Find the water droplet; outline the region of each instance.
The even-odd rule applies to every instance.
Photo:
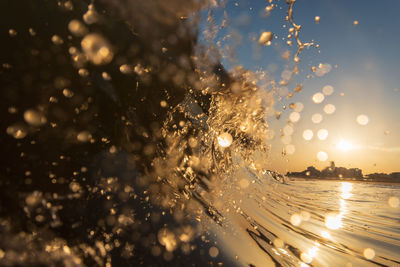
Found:
[[[319,92],[317,93],[315,93],[312,98],[313,102],[317,104],[321,103],[322,101],[323,103],[324,98],[325,98],[323,94]]]
[[[319,151],[317,154],[318,161],[319,160],[323,162],[328,160],[328,155],[327,153],[323,151]]]
[[[80,142],[88,142],[92,137],[91,133],[88,131],[81,131],[77,136],[77,140]]]
[[[323,116],[321,114],[317,113],[313,114],[311,118],[312,122],[316,124],[320,123],[323,119]]]
[[[269,31],[266,31],[262,33],[259,38],[258,42],[263,45],[265,46],[269,46],[271,43],[273,37],[273,33]]]
[[[267,13],[271,12],[273,9],[275,5],[273,4],[272,4],[268,6],[267,5],[265,9]]]
[[[31,36],[35,36],[36,35],[36,31],[32,28],[29,28],[29,33]]]
[[[57,45],[62,45],[64,43],[63,39],[59,36],[57,35],[53,35],[51,39],[54,44]]]
[[[64,89],[63,90],[63,95],[68,98],[70,98],[74,96],[74,93],[70,90],[66,88]]]
[[[292,112],[289,116],[289,120],[294,123],[298,122],[299,121],[301,116],[300,117],[300,113],[296,112]]]
[[[85,77],[89,76],[89,71],[86,69],[82,68],[78,70],[78,73],[81,77]]]
[[[106,72],[102,72],[102,78],[107,81],[110,81],[112,79],[110,75]]]
[[[316,21],[314,22],[318,24],[320,21],[320,16],[315,16],[314,20]]]
[[[15,37],[17,35],[17,31],[14,29],[9,29],[9,31],[8,31],[10,36],[13,37]]]
[[[287,154],[291,155],[295,153],[295,149],[296,150],[294,145],[293,144],[290,144],[286,145],[285,149]]]
[[[105,38],[98,34],[88,34],[82,40],[81,44],[83,51],[87,57],[93,64],[97,65],[101,65],[109,63],[113,58],[113,52],[109,43]]]
[[[220,146],[224,148],[227,147],[229,147],[232,143],[233,140],[231,135],[227,132],[223,132],[225,133],[220,134],[217,139]]]
[[[209,250],[209,255],[213,258],[217,257],[219,253],[219,252],[218,248],[213,246],[213,248],[212,246]]]
[[[331,71],[332,67],[330,64],[326,63],[320,63],[316,69],[315,71],[315,75],[319,77],[321,77],[325,75]]]
[[[323,109],[326,114],[333,114],[335,112],[336,108],[333,104],[328,104],[326,105],[325,105],[324,109]]]
[[[134,73],[134,67],[132,65],[124,64],[120,66],[120,72],[127,75],[130,74]]]
[[[164,108],[166,108],[168,105],[166,101],[165,100],[161,100],[163,101],[160,101],[160,106]]]
[[[362,114],[358,116],[357,116],[356,120],[358,124],[363,125],[367,125],[369,123],[369,119],[368,116],[367,116],[363,114]]]
[[[327,86],[324,86],[322,90],[325,95],[330,95],[334,92],[334,88],[330,85],[325,85]]]
[[[33,126],[37,127],[45,124],[47,121],[47,120],[41,112],[31,109],[24,111],[24,118],[27,123]]]
[[[306,129],[308,130],[303,131],[303,138],[308,141],[309,139],[310,141],[313,137],[313,131],[309,129]]]
[[[328,136],[328,130],[324,129],[320,129],[317,134],[318,138],[321,140],[325,140]]]
[[[12,125],[8,127],[7,126],[6,133],[12,136],[16,139],[21,139],[25,137],[26,137],[27,133],[27,129],[26,129],[25,125],[24,125],[20,123],[17,123]]]
[[[300,112],[304,109],[304,105],[300,102],[296,102],[295,105],[294,109],[296,112]]]
[[[295,226],[299,226],[301,224],[302,220],[301,216],[298,214],[293,214],[290,219],[291,224]]]
[[[177,240],[176,242],[175,234],[171,231],[169,229],[163,228],[158,233],[158,239],[161,245],[165,246],[165,247],[168,252],[170,252],[174,251],[177,245]]]
[[[71,20],[68,25],[68,28],[71,33],[76,36],[83,36],[87,33],[87,29],[83,23],[78,20],[74,19],[76,20]]]
[[[90,4],[88,7],[88,11],[83,15],[83,19],[86,24],[92,24],[98,22],[100,20],[100,16],[96,10],[93,4]]]
[[[354,26],[356,26],[360,23],[356,20],[354,20],[353,23]]]
[[[304,85],[300,84],[298,85],[294,88],[294,92],[297,92],[295,93],[300,92],[302,91],[303,86]]]
[[[365,250],[364,248],[363,254],[366,259],[371,260],[375,257],[375,251],[371,248],[366,248]]]

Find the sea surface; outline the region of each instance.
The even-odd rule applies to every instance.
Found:
[[[230,221],[232,232],[228,234],[218,234],[225,250],[237,259],[238,265],[249,266],[321,266],[400,266],[400,212],[398,200],[400,196],[400,184],[388,184],[296,179],[287,180],[282,183],[275,180],[267,173],[260,178],[250,184],[245,195],[241,199],[239,206],[240,212],[229,212],[224,217]],[[216,228],[216,232],[224,230]]]

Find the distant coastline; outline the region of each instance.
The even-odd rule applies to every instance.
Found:
[[[393,172],[389,174],[385,173],[372,173],[367,175],[363,175],[362,170],[358,168],[354,168],[336,167],[334,161],[331,161],[331,165],[321,171],[317,169],[313,166],[309,166],[306,170],[299,172],[289,172],[285,175],[291,178],[297,178],[315,180],[334,180],[347,181],[370,182],[396,183],[400,183],[400,172]]]

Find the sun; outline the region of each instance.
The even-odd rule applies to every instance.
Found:
[[[350,150],[354,148],[354,145],[348,141],[347,141],[343,139],[339,139],[341,140],[337,143],[336,147],[338,147],[336,148],[342,151],[346,151]]]

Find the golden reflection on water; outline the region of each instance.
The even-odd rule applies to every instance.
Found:
[[[325,218],[325,226],[330,229],[332,230],[336,230],[341,228],[342,226],[342,220],[343,216],[347,213],[346,200],[350,198],[353,194],[350,192],[353,190],[353,186],[351,183],[347,182],[342,182],[341,185],[340,189],[341,193],[341,197],[339,200],[340,210],[339,208],[339,213],[336,213],[332,212],[327,214]],[[327,231],[324,235],[325,238],[329,238],[327,237],[330,236],[328,232]]]

